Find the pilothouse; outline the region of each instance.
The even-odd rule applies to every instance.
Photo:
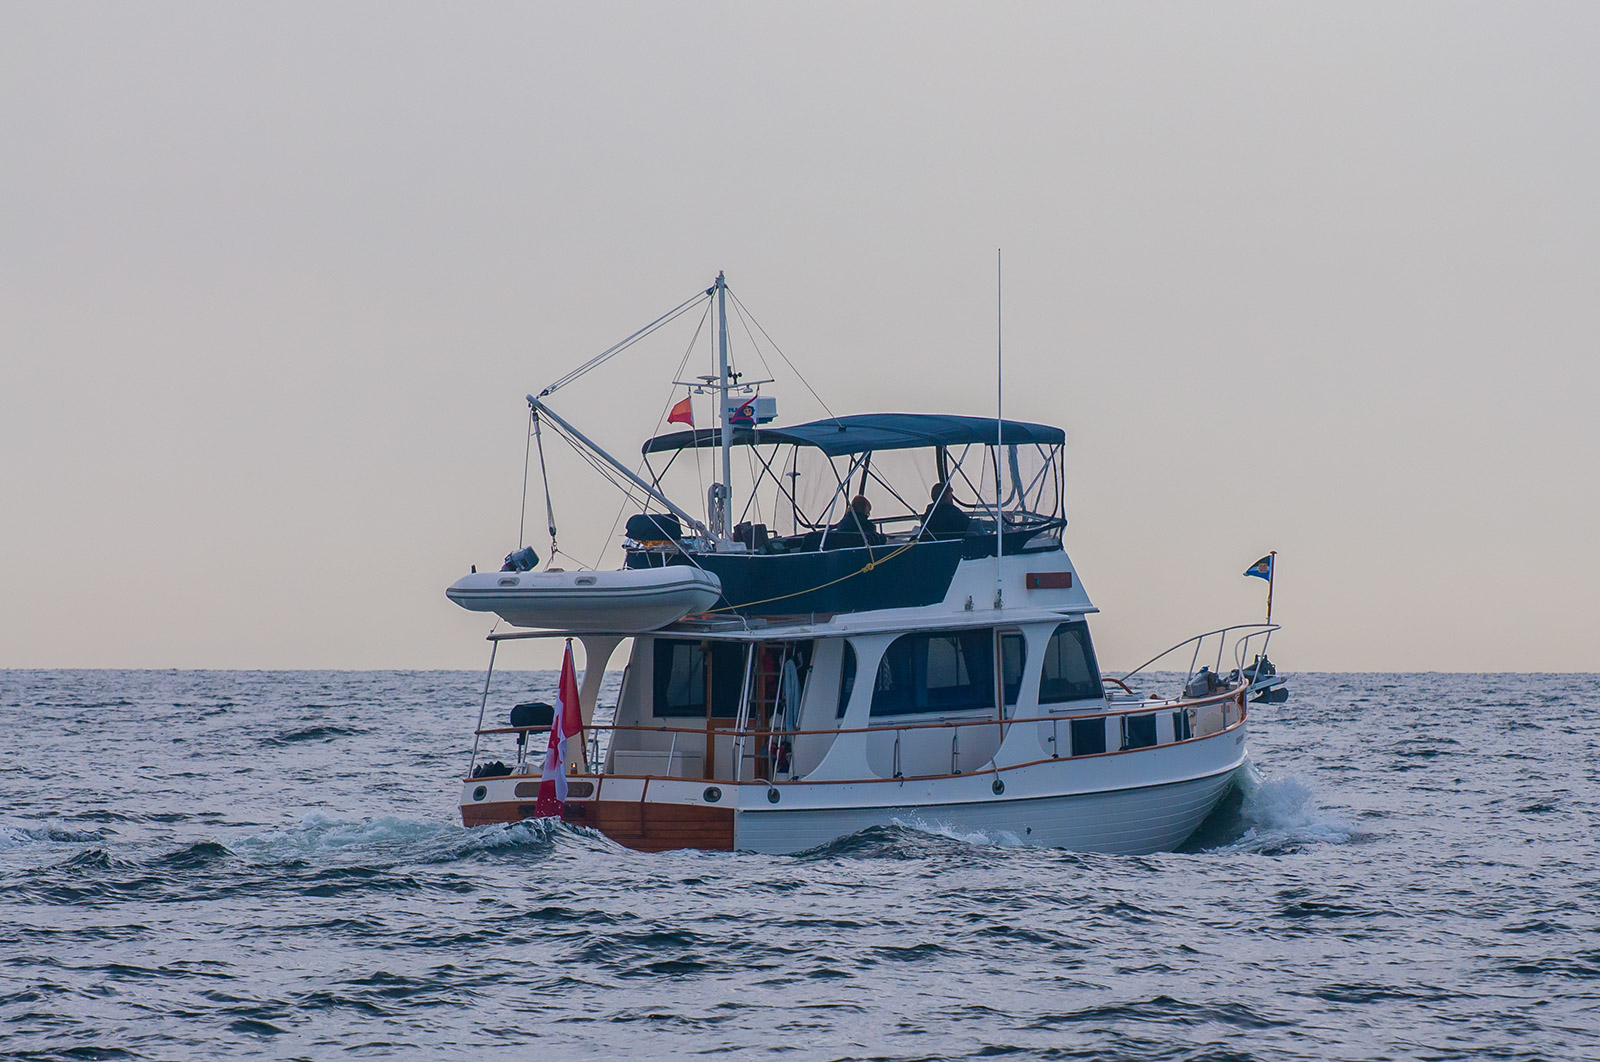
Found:
[[[541,470],[546,430],[577,449],[637,507],[623,525],[623,565],[615,570],[509,570],[468,574],[446,592],[461,607],[494,613],[514,630],[496,628],[471,768],[461,785],[465,824],[506,823],[550,813],[645,851],[684,847],[782,852],[802,850],[870,826],[895,822],[944,827],[1081,850],[1146,853],[1179,846],[1229,790],[1246,756],[1247,695],[1257,672],[1241,664],[1251,647],[1264,656],[1273,624],[1228,626],[1188,640],[1120,679],[1102,674],[1089,629],[1096,610],[1064,546],[1065,432],[1047,425],[971,415],[857,412],[779,426],[774,400],[736,371],[730,355],[729,292],[721,274],[713,286],[580,368],[594,369],[651,332],[701,309],[701,329],[714,316],[716,373],[675,384],[712,397],[716,426],[694,428],[692,402],[677,401],[671,419],[690,426],[646,439],[633,466],[604,451],[548,402],[577,372],[527,399]],[[574,638],[583,648],[579,739],[560,742],[562,711],[517,712],[503,727],[492,716],[494,659],[504,644],[544,638]],[[1170,653],[1193,648],[1187,674],[1171,695],[1136,692],[1131,682]],[[604,669],[625,640],[631,646],[610,720],[596,721]],[[493,742],[513,742],[512,764],[488,758]],[[548,797],[552,772],[564,783],[564,799]],[[733,300],[753,344],[747,311]]]

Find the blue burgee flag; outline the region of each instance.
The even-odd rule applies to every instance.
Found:
[[[1274,555],[1269,554],[1251,565],[1243,574],[1247,576],[1252,576],[1262,578],[1271,581]]]
[[[757,424],[756,402],[753,397],[735,407],[731,407],[728,413],[728,419],[731,424],[737,427],[753,427]]]

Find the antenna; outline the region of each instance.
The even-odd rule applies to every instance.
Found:
[[[994,603],[996,610],[1003,607],[1003,526],[1001,474],[1001,453],[1003,442],[1003,284],[1001,249],[997,248],[996,265],[997,291],[997,329],[996,364],[997,386],[996,441],[994,468],[996,496],[995,508],[996,548],[996,585]]]

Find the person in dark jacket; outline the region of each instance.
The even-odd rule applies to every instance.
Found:
[[[931,502],[923,514],[922,527],[918,537],[929,538],[946,538],[964,536],[967,532],[972,518],[958,506],[951,497],[951,490],[947,482],[937,482],[931,490]]]
[[[870,519],[871,507],[870,501],[863,495],[857,495],[852,500],[849,508],[844,515],[831,529],[831,533],[842,533],[848,535],[859,535],[864,544],[870,546],[880,546],[886,544],[886,538],[878,532]]]

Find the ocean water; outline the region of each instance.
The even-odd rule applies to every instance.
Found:
[[[482,676],[473,673],[0,672],[0,1057],[45,1059],[443,1057],[530,1059],[779,1055],[795,1059],[1600,1059],[1600,678],[1568,675],[1292,675],[1289,703],[1253,709],[1251,776],[1182,853],[1112,858],[1034,849],[918,823],[873,829],[800,856],[628,852],[583,829],[545,823],[466,830],[458,825],[455,783],[468,755]],[[513,675],[495,700],[551,691],[552,674]]]

